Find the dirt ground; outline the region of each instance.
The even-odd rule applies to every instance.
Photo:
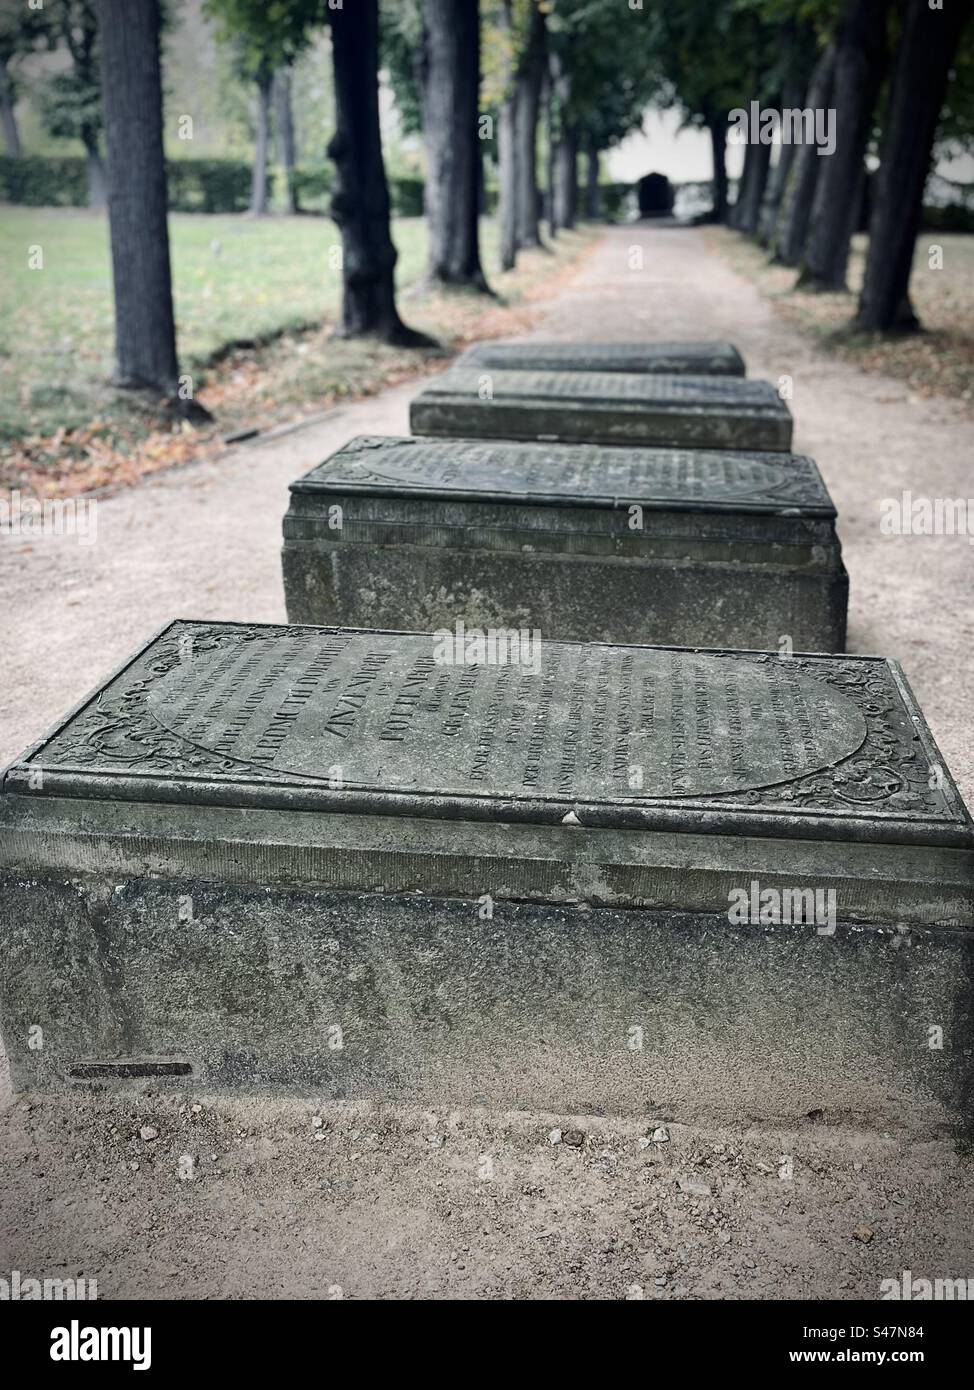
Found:
[[[0,1272],[96,1277],[101,1296],[175,1297],[875,1297],[881,1280],[912,1269],[914,1277],[974,1277],[974,1171],[944,1138],[917,1132],[908,1115],[895,1135],[862,1134],[811,1119],[797,1134],[763,1129],[703,1133],[668,1115],[641,1120],[328,1106],[292,1101],[220,1101],[195,1112],[187,1099],[105,1094],[87,1098],[9,1102],[0,1115]],[[752,375],[792,379],[797,450],[816,457],[836,502],[851,585],[850,650],[879,652],[900,659],[967,801],[974,800],[974,751],[966,699],[974,681],[972,551],[967,536],[884,538],[879,528],[881,498],[968,496],[974,427],[969,407],[950,399],[912,398],[902,383],[831,359],[790,325],[692,229],[626,227],[609,230],[576,278],[553,299],[535,335],[578,339],[728,337],[740,345]],[[0,710],[0,763],[14,756],[156,628],[174,617],[283,621],[278,538],[288,482],[355,433],[406,432],[410,384],[336,410],[318,424],[161,477],[99,504],[97,545],[52,540],[0,544],[0,583],[6,618]],[[193,1158],[191,1179],[177,1176],[182,1156]],[[669,1141],[645,1142],[661,1122]]]

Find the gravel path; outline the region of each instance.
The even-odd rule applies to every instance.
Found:
[[[668,1146],[639,1145],[647,1127],[605,1119],[420,1112],[380,1107],[323,1107],[317,1128],[308,1102],[220,1102],[195,1113],[170,1097],[102,1097],[10,1103],[0,1116],[0,1274],[85,1274],[108,1296],[649,1297],[875,1296],[881,1279],[911,1268],[915,1276],[974,1276],[974,1177],[943,1139],[912,1134],[862,1135],[823,1122],[790,1134],[768,1129],[704,1134],[671,1121]],[[665,227],[611,229],[575,280],[552,301],[539,338],[729,337],[741,347],[752,375],[793,378],[797,449],[816,457],[836,502],[851,585],[850,649],[891,654],[902,662],[962,792],[974,802],[974,750],[964,708],[974,681],[972,553],[966,537],[884,538],[879,531],[879,499],[898,496],[965,497],[971,490],[972,420],[950,400],[912,400],[896,382],[836,363],[804,341],[691,230]],[[0,764],[14,756],[156,629],[173,617],[283,621],[279,543],[288,482],[356,432],[407,432],[408,385],[338,410],[322,423],[156,479],[99,504],[97,545],[69,541],[0,542],[0,584],[6,618],[0,710]],[[549,1129],[588,1131],[581,1144],[550,1144]],[[177,1179],[182,1154],[197,1159],[193,1181]],[[156,1140],[138,1137],[146,1124],[160,1131]],[[645,268],[630,268],[638,246]]]

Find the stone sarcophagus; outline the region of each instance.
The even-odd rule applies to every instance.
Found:
[[[797,1116],[816,1108],[888,1122],[940,1123],[955,1116],[969,1082],[973,826],[898,667],[881,659],[540,642],[523,633],[412,634],[173,622],[5,772],[0,791],[0,1016],[16,1089],[153,1079],[153,1085],[500,1104],[539,1110],[606,1109],[644,1115],[649,1101],[692,1116]]]
[[[487,341],[476,344],[461,355],[455,365],[463,368],[552,371],[617,372],[640,374],[728,376],[742,377],[746,374],[744,360],[732,343],[719,341],[683,342],[639,341],[602,343],[519,340],[513,342]]]
[[[410,405],[410,428],[414,434],[474,438],[500,438],[650,446],[782,451],[792,447],[792,417],[786,404],[768,381],[708,376],[635,374],[622,372],[510,370],[456,366],[428,382]]]
[[[834,651],[844,649],[848,583],[835,528],[835,509],[813,461],[788,454],[649,449],[531,443],[359,437],[291,486],[291,503],[284,520],[283,571],[289,621],[428,630],[464,621],[468,626],[532,627],[555,639]]]

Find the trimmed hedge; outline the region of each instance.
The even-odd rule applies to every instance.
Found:
[[[331,164],[312,167],[295,167],[292,181],[298,205],[302,211],[327,214],[334,181],[334,172]]]
[[[87,163],[83,156],[27,156],[22,157],[0,156],[0,200],[26,206],[86,206],[88,199]],[[174,211],[221,213],[245,211],[249,204],[252,172],[249,165],[240,161],[216,159],[167,160],[169,207]]]
[[[415,176],[390,176],[388,180],[391,206],[394,215],[403,217],[422,216],[424,211],[424,201],[425,187],[423,178]]]
[[[169,210],[183,212],[228,213],[246,211],[250,203],[252,168],[247,162],[225,159],[180,159],[167,161]],[[88,199],[87,165],[83,156],[25,156],[18,158],[2,155],[0,159],[0,201],[31,206],[86,206]],[[308,211],[327,213],[335,175],[329,164],[295,169],[294,182],[299,206]],[[392,210],[395,216],[422,216],[424,209],[424,180],[415,176],[393,176],[388,179]],[[267,170],[272,190],[275,171]]]
[[[974,233],[974,209],[954,203],[941,206],[924,206],[921,226],[926,230],[954,233]]]
[[[606,221],[615,222],[624,214],[626,202],[635,194],[635,185],[630,183],[599,183],[599,194],[601,215]]]
[[[217,159],[167,160],[168,203],[171,210],[184,212],[227,213],[246,211],[250,203],[252,176],[252,167],[245,162]],[[268,169],[269,198],[273,188],[273,173]]]
[[[0,159],[0,199],[10,203],[32,206],[86,206],[88,199],[88,180],[86,159],[79,156],[30,156],[14,157],[3,155]]]

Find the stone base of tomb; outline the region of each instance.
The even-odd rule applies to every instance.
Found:
[[[611,371],[673,375],[713,375],[742,377],[746,375],[745,363],[737,348],[729,342],[685,342],[635,341],[604,343],[585,343],[554,341],[517,340],[512,342],[488,341],[475,344],[456,359],[455,366],[488,369],[546,371]]]
[[[834,540],[823,523],[821,546],[775,545],[752,546],[753,563],[710,559],[705,552],[696,560],[648,560],[557,554],[512,554],[501,551],[399,544],[378,549],[346,540],[302,539],[286,536],[282,557],[288,620],[293,623],[428,630],[451,629],[460,615],[468,628],[535,628],[548,640],[780,649],[784,637],[795,651],[842,652],[845,648],[849,580]]]
[[[0,782],[0,1022],[16,1089],[143,1083],[171,1087],[559,1110],[595,1110],[692,1120],[795,1120],[811,1111],[882,1127],[960,1124],[970,1111],[974,1000],[974,827],[900,670],[881,658],[546,643],[538,671],[479,661],[442,664],[425,634],[176,621],[160,632],[6,770]]]
[[[571,1112],[601,1111],[698,1121],[798,1119],[818,1109],[832,1119],[881,1126],[960,1124],[969,1098],[974,1040],[974,934],[961,928],[838,921],[833,935],[814,925],[738,925],[719,914],[568,902],[482,901],[483,889],[519,868],[458,861],[453,872],[459,897],[422,897],[396,881],[396,854],[363,842],[357,873],[377,891],[324,890],[276,881],[317,873],[338,852],[310,832],[304,846],[258,845],[238,811],[239,829],[205,843],[188,825],[177,838],[105,837],[71,828],[45,838],[44,858],[64,859],[65,871],[40,875],[8,871],[1,882],[2,1016],[14,1087],[26,1091],[144,1081],[169,1090],[268,1092]],[[970,889],[967,855],[942,852],[937,884],[909,882],[915,856],[903,849],[899,885],[886,865],[890,896],[937,898],[932,911],[966,912]],[[794,865],[775,875],[775,856],[752,841],[748,873],[722,873],[728,884],[794,882]],[[837,887],[840,903],[854,890],[828,871],[829,846],[808,847],[802,883]],[[657,875],[656,894],[693,897],[693,877],[675,868]],[[595,898],[611,875],[577,866],[572,874]],[[85,861],[108,855],[115,871],[84,873]],[[173,862],[200,865],[200,876],[169,877]],[[562,891],[553,879],[569,872],[552,857],[552,897]]]

